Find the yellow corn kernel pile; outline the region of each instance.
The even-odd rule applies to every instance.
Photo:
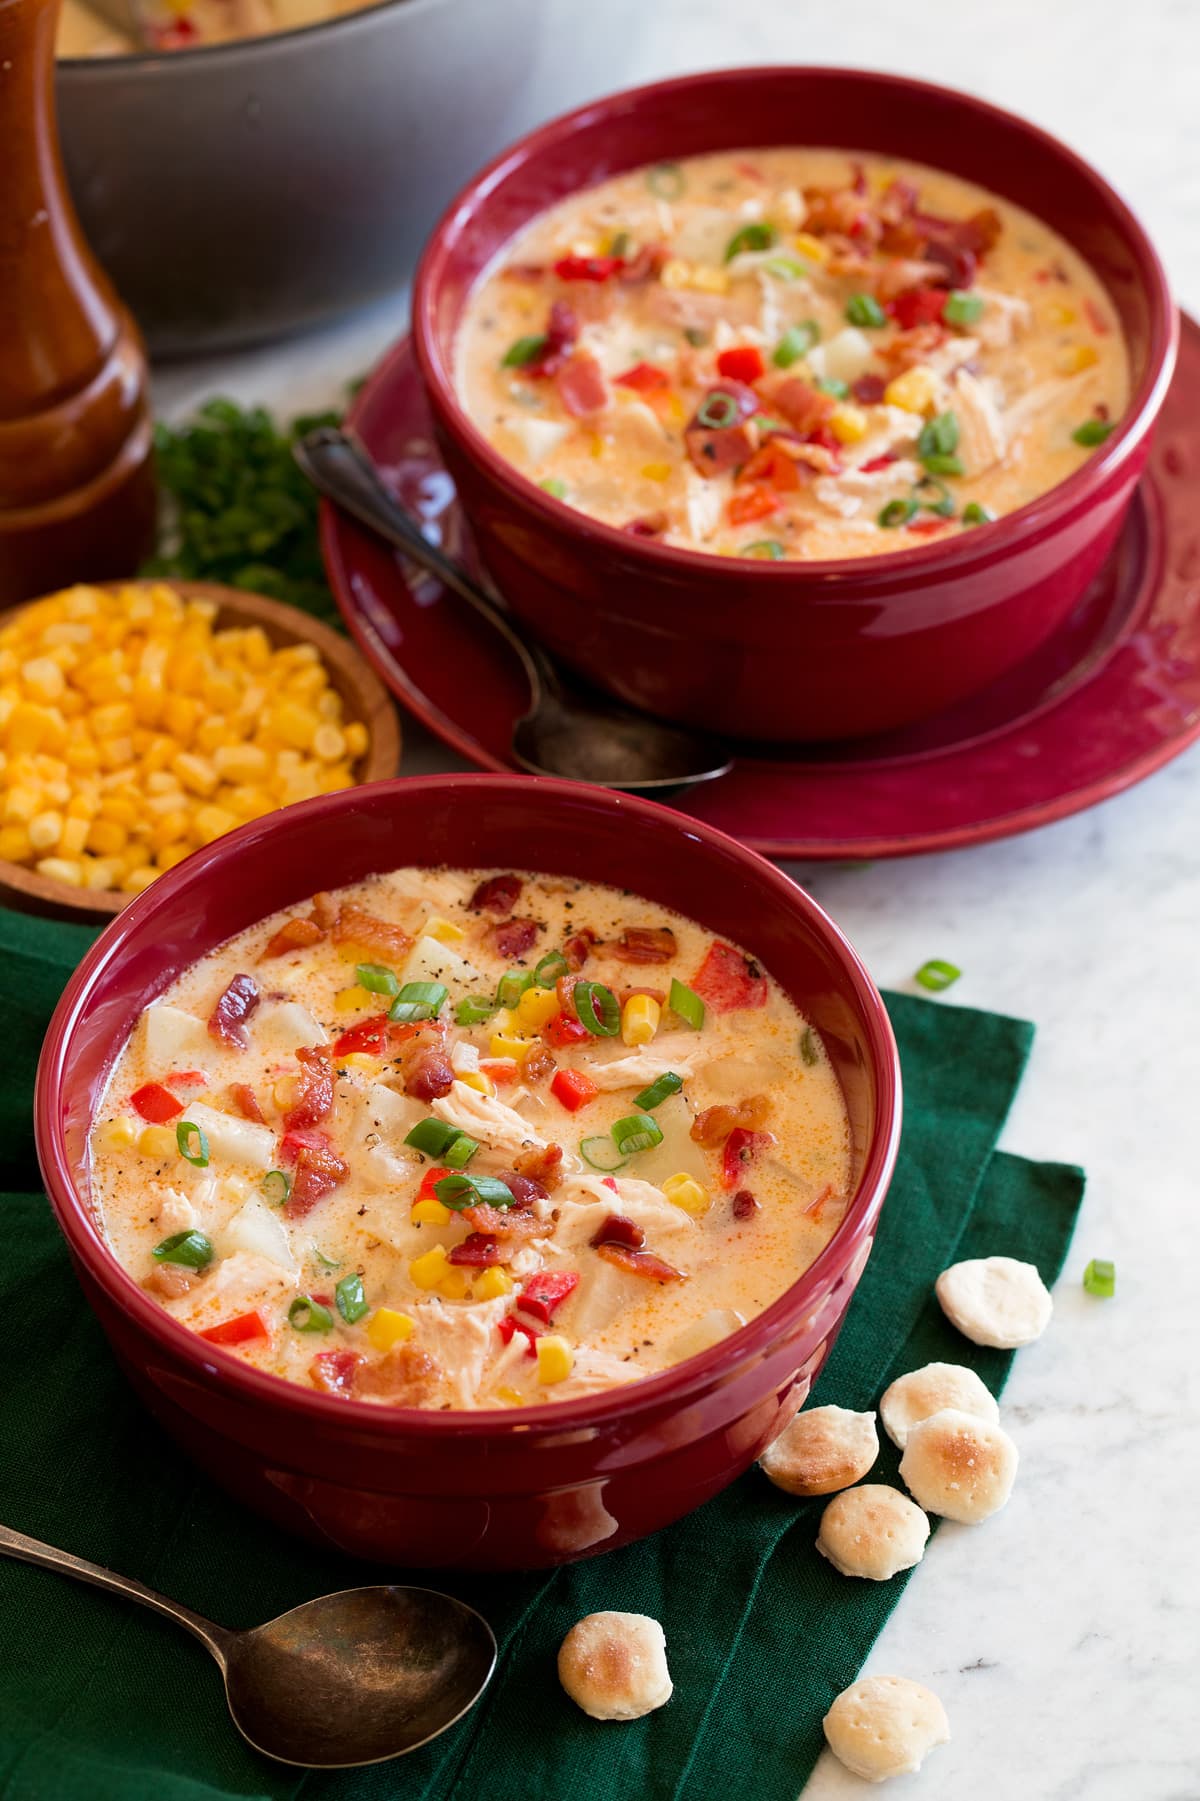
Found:
[[[349,786],[369,742],[365,725],[342,720],[342,704],[314,647],[306,643],[275,650],[259,626],[214,630],[215,604],[179,596],[169,585],[130,585],[111,592],[78,586],[26,607],[0,633],[0,856],[81,888],[138,892],[184,857],[237,825],[292,802]]]

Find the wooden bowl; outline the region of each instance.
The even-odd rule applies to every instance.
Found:
[[[318,650],[332,685],[342,699],[345,722],[360,721],[369,729],[369,745],[356,770],[358,784],[389,778],[398,772],[401,746],[399,723],[393,704],[378,677],[348,640],[303,611],[269,598],[209,582],[155,581],[86,584],[105,592],[130,586],[168,586],[185,598],[211,600],[218,605],[216,629],[254,625],[260,626],[274,647],[308,641]],[[0,858],[0,901],[22,911],[85,922],[101,922],[116,914],[133,896],[119,891],[86,891],[43,875],[34,869]],[[0,612],[0,628],[10,623],[25,607]]]

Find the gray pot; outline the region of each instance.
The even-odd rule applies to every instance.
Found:
[[[71,187],[89,240],[160,357],[272,338],[376,297],[407,280],[429,226],[458,186],[484,161],[530,126],[626,80],[640,9],[636,0],[606,0],[598,7],[575,0],[389,0],[380,6],[301,31],[175,54],[62,61],[57,75],[60,128]]]

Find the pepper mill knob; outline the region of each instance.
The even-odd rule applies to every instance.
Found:
[[[0,605],[9,605],[78,580],[94,581],[131,574],[153,545],[155,505],[147,363],[138,330],[91,255],[67,190],[58,141],[54,98],[55,44],[59,0],[0,0]]]

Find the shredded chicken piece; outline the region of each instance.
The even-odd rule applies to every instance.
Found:
[[[199,1222],[199,1216],[194,1205],[186,1196],[171,1188],[166,1188],[159,1206],[156,1223],[159,1231],[164,1236],[193,1229]]]
[[[957,416],[959,428],[958,454],[968,477],[977,476],[993,466],[1004,457],[1007,446],[1007,436],[1004,422],[986,385],[967,371],[960,369],[953,384],[954,409]]]
[[[920,359],[935,375],[948,379],[952,377],[955,371],[976,358],[981,347],[978,338],[963,336],[951,336],[930,350]]]
[[[545,1148],[548,1142],[516,1111],[494,1097],[486,1095],[456,1080],[447,1094],[433,1099],[431,1109],[436,1116],[496,1149],[515,1153],[527,1147]]]
[[[644,1085],[669,1069],[687,1080],[693,1074],[695,1059],[684,1047],[687,1042],[681,1035],[657,1040],[631,1054],[608,1063],[589,1067],[588,1073],[601,1091],[611,1091],[638,1084]]]
[[[977,287],[972,292],[986,303],[984,313],[974,326],[974,331],[980,342],[989,349],[1006,348],[1032,324],[1032,310],[1028,301],[1019,296]]]
[[[852,518],[860,512],[865,501],[894,491],[903,492],[921,478],[922,471],[912,459],[899,458],[893,462],[877,470],[846,469],[840,476],[818,478],[813,485],[813,494],[821,504],[843,518]]]
[[[503,1296],[493,1301],[450,1307],[435,1297],[409,1308],[417,1328],[413,1338],[439,1363],[454,1406],[476,1406],[490,1354],[500,1345],[495,1330],[496,1323],[509,1306],[508,1298]]]

